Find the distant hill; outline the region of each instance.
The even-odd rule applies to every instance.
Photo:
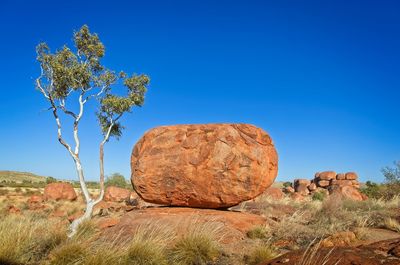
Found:
[[[0,182],[4,181],[11,182],[22,183],[23,181],[40,182],[45,182],[47,177],[43,176],[36,175],[32,173],[27,172],[9,171],[0,171]]]

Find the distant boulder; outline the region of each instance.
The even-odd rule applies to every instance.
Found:
[[[282,189],[274,187],[269,187],[264,191],[263,195],[272,199],[277,200],[283,199],[285,196],[285,195],[282,191]]]
[[[362,201],[366,199],[366,197],[362,195],[362,194],[358,189],[348,185],[344,186],[334,185],[335,186],[331,186],[329,190],[330,195],[336,195],[349,199],[357,201]]]
[[[77,199],[77,195],[73,187],[70,183],[60,182],[56,182],[58,183],[53,183],[47,184],[44,190],[44,199],[47,200],[65,200],[72,201]]]
[[[129,200],[131,195],[131,191],[130,190],[114,186],[110,186],[106,188],[104,196],[104,201],[117,202],[123,202]]]

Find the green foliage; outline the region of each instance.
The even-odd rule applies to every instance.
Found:
[[[312,196],[312,200],[317,201],[323,201],[326,197],[326,193],[320,192],[315,192]]]
[[[284,182],[283,185],[283,187],[292,187],[293,183],[292,185],[292,182]]]
[[[394,166],[390,167],[388,166],[382,169],[382,172],[385,178],[387,189],[385,193],[385,197],[387,198],[391,198],[395,196],[399,196],[400,194],[400,161],[396,161],[398,162],[394,162]]]
[[[399,185],[400,183],[400,161],[396,161],[398,162],[394,162],[394,167],[390,167],[388,166],[382,169],[382,172],[384,176],[387,183],[390,184],[394,184]]]
[[[57,182],[57,179],[56,179],[52,177],[47,177],[46,180],[46,184],[54,183]]]
[[[109,131],[111,136],[120,137],[124,128],[118,121],[119,117],[124,114],[123,113],[131,111],[132,107],[137,106],[142,106],[144,102],[144,96],[147,90],[147,87],[150,81],[149,77],[145,75],[132,75],[131,77],[127,77],[124,73],[119,75],[124,77],[124,84],[128,89],[128,95],[124,97],[110,94],[106,94],[100,101],[101,105],[100,110],[97,114],[100,125],[102,129],[104,135],[106,135]],[[114,124],[111,128],[111,124]]]
[[[86,184],[87,188],[92,189],[99,189],[100,187],[100,186],[99,182],[93,181],[86,181]],[[74,188],[80,188],[80,182],[78,181],[73,181],[72,184]]]
[[[105,185],[106,187],[110,186],[114,186],[124,188],[129,188],[130,186],[126,181],[126,180],[123,175],[122,175],[119,173],[113,173],[112,175],[106,178]]]
[[[60,109],[74,117],[76,123],[78,115],[75,113],[66,109],[65,105],[65,101],[74,90],[79,93],[82,98],[81,101],[85,102],[89,99],[96,98],[100,104],[99,110],[97,115],[102,131],[105,136],[114,136],[118,138],[122,135],[123,126],[118,121],[124,113],[131,111],[132,107],[137,106],[142,106],[144,102],[144,97],[150,80],[147,75],[128,75],[121,71],[118,75],[112,70],[108,69],[100,63],[105,54],[105,48],[97,34],[91,33],[88,26],[84,25],[75,33],[73,38],[75,51],[66,46],[52,53],[46,43],[39,44],[36,49],[37,53],[37,60],[40,64],[42,72],[36,84],[38,90],[41,91],[50,102],[53,110]],[[113,94],[111,90],[112,86],[117,85],[118,81],[122,83],[126,89],[126,95],[117,94]],[[57,104],[56,100],[60,100],[60,105]]]
[[[362,188],[361,191],[363,193],[369,197],[369,198],[373,198],[378,199],[384,196],[384,186],[370,181],[368,181],[365,183],[365,187]]]

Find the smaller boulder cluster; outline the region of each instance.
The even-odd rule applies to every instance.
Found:
[[[317,172],[312,180],[304,179],[295,179],[292,187],[286,187],[284,192],[293,194],[293,197],[305,196],[312,195],[316,193],[323,193],[327,195],[332,194],[340,194],[348,198],[356,200],[364,200],[367,198],[359,192],[360,184],[358,180],[358,176],[356,172],[338,173],[331,171]]]

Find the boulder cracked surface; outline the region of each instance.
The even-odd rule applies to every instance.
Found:
[[[278,157],[272,140],[266,132],[259,128],[246,124],[206,124],[202,125],[181,125],[157,127],[147,132],[134,147],[131,158],[132,182],[139,195],[147,202],[175,206],[183,206],[203,208],[224,208],[236,205],[243,201],[255,198],[273,183],[276,177],[278,168]]]

